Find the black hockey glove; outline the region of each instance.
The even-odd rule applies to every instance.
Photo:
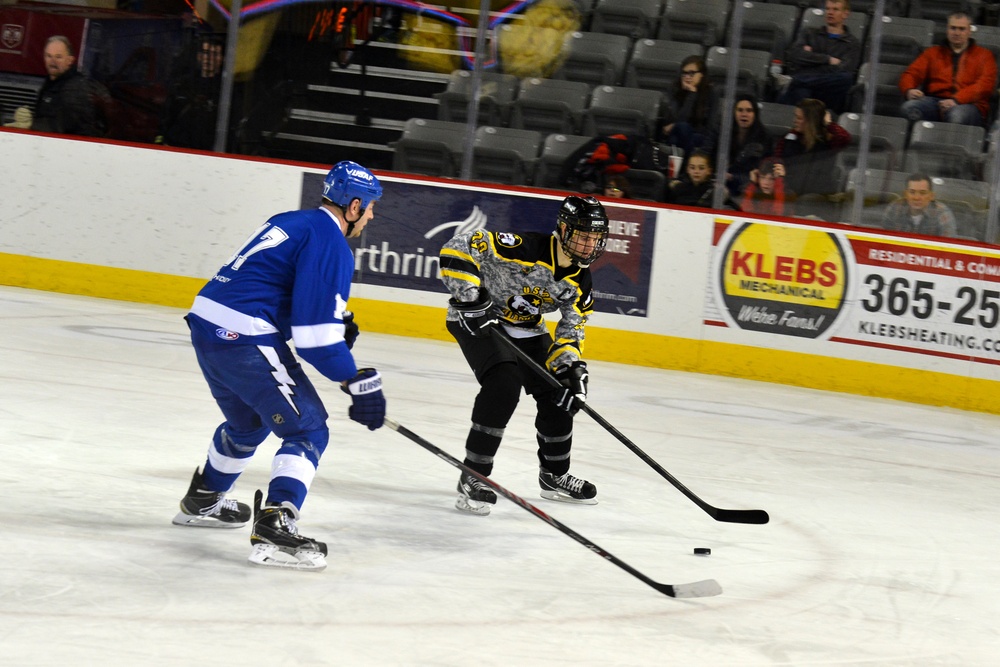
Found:
[[[352,405],[348,412],[350,419],[365,425],[368,429],[373,431],[383,426],[386,409],[386,402],[382,392],[382,381],[379,373],[373,368],[358,369],[357,375],[341,387],[343,391],[351,395],[352,399]]]
[[[560,408],[575,415],[586,403],[589,378],[586,363],[579,360],[554,372],[554,377],[565,387],[553,391],[552,399]]]
[[[491,328],[499,322],[493,311],[492,299],[486,290],[481,289],[478,300],[471,302],[461,302],[453,298],[449,299],[449,305],[455,309],[459,317],[459,323],[471,336],[479,338],[489,337]]]
[[[344,339],[348,349],[352,349],[355,342],[359,334],[359,328],[354,319],[354,314],[350,311],[344,311],[342,319],[345,326]]]

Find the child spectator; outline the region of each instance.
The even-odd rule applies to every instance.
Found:
[[[619,174],[608,177],[605,182],[603,194],[608,198],[619,198],[632,199],[633,197],[630,183],[625,176]]]
[[[685,174],[682,178],[672,182],[667,195],[667,202],[675,204],[706,208],[712,208],[716,185],[713,178],[713,167],[710,153],[700,149],[694,151],[688,158]],[[723,208],[738,209],[726,192]]]
[[[749,176],[750,180],[744,191],[741,206],[742,211],[764,215],[779,216],[786,215],[785,173],[783,164],[772,159],[767,159],[762,161],[758,168],[751,171]]]

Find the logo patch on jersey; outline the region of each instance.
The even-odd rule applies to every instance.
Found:
[[[239,338],[239,334],[225,329],[220,328],[215,331],[216,335],[221,339],[230,341],[235,340]]]
[[[508,305],[511,312],[516,315],[518,320],[526,320],[539,316],[542,299],[535,295],[531,294],[526,295],[518,295],[510,299]]]
[[[496,240],[501,246],[513,248],[519,246],[522,242],[522,238],[516,234],[508,232],[501,232],[496,234]]]

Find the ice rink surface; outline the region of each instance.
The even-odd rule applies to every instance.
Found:
[[[0,664],[14,666],[139,665],[395,666],[900,665],[996,665],[1000,651],[1000,417],[725,378],[592,362],[590,405],[705,501],[721,508],[768,510],[767,526],[717,523],[584,413],[576,421],[573,472],[598,484],[600,504],[574,507],[539,499],[531,405],[523,399],[498,456],[493,479],[656,581],[676,584],[714,577],[725,589],[719,597],[690,600],[669,599],[503,497],[488,518],[460,514],[453,507],[457,470],[387,427],[372,433],[345,418],[349,398],[312,371],[331,414],[331,441],[303,511],[302,532],[330,543],[329,567],[319,574],[249,567],[249,531],[173,527],[170,521],[221,417],[196,366],[180,310],[0,287],[4,325],[0,330],[0,427],[4,554],[0,575]],[[364,333],[354,355],[383,373],[390,417],[460,459],[476,384],[454,344]],[[266,486],[275,438],[265,443],[231,496],[250,503],[254,489]],[[693,556],[694,547],[711,547],[710,557]]]

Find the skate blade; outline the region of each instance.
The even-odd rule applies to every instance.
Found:
[[[484,516],[489,515],[492,505],[484,502],[472,500],[461,494],[456,499],[455,506],[458,510],[480,516]]]
[[[180,511],[172,520],[173,525],[193,527],[232,529],[245,526],[248,522],[227,522],[221,521],[213,517],[207,517],[195,515],[190,515]]]
[[[594,505],[598,503],[597,498],[585,499],[578,499],[568,495],[556,491],[548,490],[540,490],[540,497],[550,500],[573,504]]]
[[[272,567],[310,571],[319,571],[325,569],[327,565],[325,557],[322,553],[313,551],[300,551],[293,554],[281,550],[278,546],[267,544],[257,544],[253,546],[252,552],[248,560],[250,564],[259,566]]]

